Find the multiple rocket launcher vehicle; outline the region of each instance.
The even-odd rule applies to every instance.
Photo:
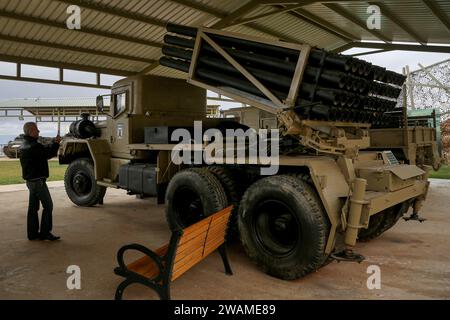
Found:
[[[60,163],[69,165],[65,178],[67,194],[74,203],[81,206],[91,206],[101,203],[107,187],[121,188],[132,194],[158,197],[158,203],[165,203],[168,222],[177,219],[186,226],[231,204],[234,208],[231,229],[237,231],[247,255],[268,274],[283,279],[299,278],[321,267],[329,257],[339,260],[360,261],[361,257],[351,252],[357,240],[370,240],[388,230],[412,207],[414,212],[409,219],[419,220],[419,211],[427,195],[429,167],[400,164],[388,147],[370,151],[372,127],[400,127],[399,118],[390,114],[395,108],[406,77],[355,58],[332,53],[306,45],[258,38],[205,28],[197,28],[168,24],[160,64],[187,73],[187,80],[143,75],[133,76],[116,82],[112,88],[110,114],[106,122],[87,125],[87,120],[73,125],[74,132],[88,135],[75,134],[73,139],[64,139],[59,152]],[[261,163],[174,165],[170,156],[176,144],[169,143],[170,129],[191,127],[195,121],[202,120],[209,128],[236,127],[236,123],[227,119],[207,119],[206,114],[206,90],[210,90],[275,115],[287,152],[280,154],[278,174],[268,176],[260,174]],[[98,96],[98,108],[102,111],[103,97]],[[381,133],[382,138],[392,139],[392,133]]]

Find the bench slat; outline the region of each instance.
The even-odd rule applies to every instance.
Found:
[[[227,229],[223,228],[217,228],[213,230],[208,234],[206,241],[205,240],[205,244],[206,244],[215,239],[220,238],[225,238]]]
[[[191,257],[197,256],[199,253],[201,257],[202,255],[203,257],[203,246],[201,246],[190,252],[186,255],[175,262],[173,266],[173,270],[175,270],[181,266],[182,265],[186,263],[190,260],[193,258]]]
[[[142,257],[127,265],[127,268],[130,270],[141,274],[146,272],[144,271],[152,266],[150,265],[154,264],[154,262],[151,258],[146,255]],[[164,256],[167,253],[168,249],[168,244],[165,245],[155,250],[155,253],[160,256]]]
[[[211,217],[214,219],[214,218],[229,214],[230,214],[232,210],[232,206],[229,206],[216,213],[210,216]]]
[[[206,237],[206,233],[201,237],[199,237],[192,240],[184,244],[177,249],[177,252],[175,258],[175,262],[179,261],[181,259],[187,255],[189,255],[192,251],[197,249],[198,248],[202,248],[204,245]]]
[[[227,226],[226,221],[224,222],[222,222],[222,224],[211,225],[209,231],[208,230],[208,235],[212,233],[215,233],[219,230],[226,230],[227,228]]]
[[[159,274],[159,270],[156,265],[157,264],[153,264],[153,268],[147,270],[143,275],[144,277],[145,275],[145,277],[150,279],[155,277]]]
[[[210,229],[211,227],[220,226],[225,226],[225,228],[229,219],[229,215],[226,216],[223,216],[216,219],[213,219],[210,225]]]
[[[216,243],[218,241],[223,243],[225,242],[224,237],[225,239],[225,232],[222,232],[222,234],[217,234],[216,236],[212,236],[207,240],[205,244],[205,248],[206,248],[211,244]]]
[[[182,244],[191,240],[197,237],[199,237],[206,234],[209,228],[209,224],[202,226],[202,228],[194,230],[194,231],[186,235],[184,233],[183,235],[180,239],[179,241],[179,245],[183,245]]]
[[[225,235],[225,232],[224,234],[218,237],[211,238],[205,245],[205,252],[207,247],[208,248],[211,245],[217,243],[215,242],[219,242],[220,244],[224,243],[224,240],[223,239]]]
[[[152,259],[146,256],[143,257],[135,261],[131,264],[126,267],[130,270],[137,273],[143,275],[150,270],[156,267],[156,265]]]
[[[207,231],[208,237],[212,235],[216,237],[216,234],[219,233],[224,237],[227,224],[229,218],[230,212],[223,211],[225,212],[219,212],[219,215],[213,215],[210,220],[211,222],[210,226],[204,225],[199,229],[193,229],[186,239],[184,234],[180,241],[180,244],[177,250],[176,258],[175,262],[179,261],[180,259],[189,254],[188,250],[195,250],[199,247],[203,247],[207,241],[205,241]],[[204,233],[198,233],[208,227]]]
[[[204,227],[209,225],[211,220],[212,216],[208,217],[206,217],[206,218],[184,229],[183,230],[183,235],[186,236],[193,232],[194,232],[199,229],[203,229]]]
[[[172,281],[188,270],[191,267],[202,260],[210,253],[211,253],[213,248],[216,249],[224,242],[225,235],[231,211],[231,207],[228,207],[210,216],[210,219],[206,219],[202,221],[209,221],[207,232],[207,239],[202,243],[196,242],[194,243],[200,245],[196,249],[194,244],[189,248],[195,250],[192,252],[187,252],[183,255],[180,255],[181,259],[176,260],[174,264]],[[191,235],[195,234],[195,230]],[[209,252],[205,252],[207,248]],[[178,249],[177,251],[177,257],[178,255]]]
[[[211,216],[209,216],[213,219],[211,220],[213,221],[224,218],[224,217],[228,217],[231,213],[231,211],[224,211],[226,210],[225,208],[223,212],[218,212],[218,213]]]
[[[203,260],[203,256],[201,254],[196,257],[176,270],[172,274],[172,281],[174,281],[176,279],[191,268],[192,267],[202,260]]]
[[[226,231],[227,227],[226,225],[222,224],[223,225],[219,225],[211,226],[208,232],[208,237],[217,233],[219,233],[223,231]]]

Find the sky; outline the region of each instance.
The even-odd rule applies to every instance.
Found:
[[[86,88],[71,86],[44,84],[4,80],[0,80],[0,101],[18,98],[51,98],[74,97],[94,97],[100,94],[107,94],[109,90]],[[366,60],[374,64],[379,65],[391,70],[401,73],[404,66],[409,65],[411,72],[418,69],[418,63],[427,66],[450,58],[450,54],[427,53],[404,51],[393,51],[371,55],[359,56],[358,58]],[[8,119],[0,118],[0,135],[15,136],[21,133],[24,122],[17,119]],[[43,76],[49,79],[57,79],[57,69],[31,66],[23,66],[23,76]],[[72,71],[67,71],[64,78],[69,81],[84,81],[95,82],[95,75],[91,73]],[[41,136],[55,136],[57,131],[57,127],[56,123],[40,123]],[[0,62],[0,74],[15,75],[15,64]],[[102,84],[106,84],[110,85],[121,78],[110,76],[102,76]],[[350,49],[343,54],[353,54],[363,52],[372,51],[365,49]],[[214,101],[213,104],[220,104],[225,108],[241,106],[239,104],[221,103]],[[69,124],[62,124],[62,133],[67,132]]]

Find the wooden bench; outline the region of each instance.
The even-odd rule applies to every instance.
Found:
[[[177,223],[171,224],[176,226],[172,233],[171,238],[169,243],[156,250],[152,251],[144,246],[137,244],[126,245],[119,249],[117,256],[119,267],[115,268],[114,272],[118,275],[126,278],[117,288],[115,296],[115,300],[121,300],[125,289],[130,285],[134,283],[139,283],[149,287],[156,291],[161,299],[166,300],[170,299],[170,282],[175,280],[187,271],[205,258],[211,253],[218,249],[224,264],[226,274],[232,275],[232,271],[227,256],[224,242],[232,209],[232,205],[184,229],[182,229]],[[124,255],[127,250],[138,250],[146,255],[125,266]]]

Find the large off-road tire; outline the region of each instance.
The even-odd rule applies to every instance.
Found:
[[[370,217],[369,223],[369,227],[366,229],[360,229],[358,236],[358,240],[362,242],[366,242],[375,239],[395,225],[409,207],[409,203],[402,203],[382,211]]]
[[[296,177],[287,175],[281,175],[260,179],[248,188],[241,202],[238,221],[241,241],[248,256],[268,274],[283,279],[296,279],[304,276],[322,266],[326,259],[324,252],[329,232],[329,221],[316,192],[309,184]]]
[[[93,161],[87,158],[79,158],[70,163],[66,171],[64,178],[64,182],[67,195],[73,203],[79,206],[89,207],[97,204],[103,200],[106,192],[106,187],[97,185],[95,177]]]
[[[210,215],[225,208],[227,204],[226,194],[217,178],[211,173],[203,168],[191,168],[180,171],[170,180],[166,193],[166,218],[169,225],[172,230],[176,229],[178,225],[183,228],[193,224]]]
[[[298,173],[288,173],[287,175],[295,177],[307,183],[312,186],[314,186],[314,184],[309,172],[307,173],[304,172],[300,173],[296,172]]]
[[[239,234],[238,230],[237,219],[241,199],[244,192],[246,188],[246,181],[242,178],[238,177],[238,174],[229,168],[218,166],[208,166],[207,169],[210,172],[218,179],[222,186],[225,192],[227,199],[229,205],[233,205],[233,209],[232,214],[230,218],[230,222],[227,236],[227,240],[232,240],[238,238]]]

